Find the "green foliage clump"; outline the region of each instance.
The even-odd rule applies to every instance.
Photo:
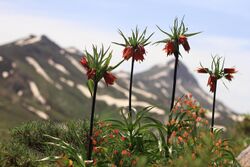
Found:
[[[11,139],[6,143],[2,143],[0,155],[0,166],[76,166],[119,166],[123,167],[138,166],[198,166],[239,166],[234,154],[231,141],[224,138],[224,134],[222,130],[216,130],[211,133],[204,115],[205,110],[190,96],[185,96],[177,101],[176,105],[169,114],[167,122],[161,122],[149,116],[148,113],[152,107],[145,108],[132,114],[126,110],[121,110],[121,120],[111,119],[103,121],[95,121],[94,126],[92,139],[93,149],[93,159],[90,161],[86,158],[88,142],[88,122],[75,121],[64,123],[57,123],[44,121],[42,122],[31,122],[16,128],[11,131]]]
[[[45,157],[49,155],[53,155],[58,154],[58,155],[63,154],[62,150],[53,146],[44,143],[51,140],[43,134],[48,134],[52,136],[58,137],[67,142],[71,145],[78,149],[81,147],[75,139],[76,132],[80,136],[83,141],[86,137],[86,129],[85,122],[79,121],[72,121],[64,123],[59,123],[47,121],[34,121],[32,122],[26,123],[22,125],[11,130],[11,138],[7,141],[0,143],[1,148],[0,155],[0,166],[36,166],[41,165],[50,166],[54,166],[54,163],[50,163],[46,162],[42,163],[38,163],[37,160]]]

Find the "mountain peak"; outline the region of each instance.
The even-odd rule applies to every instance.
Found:
[[[14,42],[16,45],[21,46],[27,45],[39,42],[40,40],[41,42],[41,36],[30,35],[29,37],[23,38],[18,40]]]
[[[23,38],[22,38],[12,43],[16,44],[14,45],[23,46],[37,44],[39,43],[48,45],[55,45],[57,46],[54,42],[45,35],[36,35],[32,34],[27,37]]]

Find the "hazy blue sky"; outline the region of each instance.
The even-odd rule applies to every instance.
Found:
[[[123,42],[117,32],[118,27],[127,33],[136,26],[143,28],[147,26],[149,32],[156,32],[152,40],[155,41],[165,37],[158,31],[155,25],[158,25],[167,31],[172,24],[175,17],[182,18],[185,14],[185,22],[191,32],[199,31],[203,31],[203,33],[189,39],[191,50],[189,54],[184,54],[182,61],[194,72],[200,61],[206,66],[211,60],[210,54],[218,54],[226,58],[226,65],[229,67],[234,66],[239,70],[233,82],[227,83],[229,91],[219,82],[218,98],[227,105],[239,112],[250,112],[250,85],[250,68],[250,9],[249,11],[250,1],[246,0],[231,1],[227,0],[211,0],[207,1],[195,0],[178,0],[174,1],[160,0],[129,0],[125,1],[111,0],[91,0],[87,1],[83,0],[43,0],[39,1],[29,0],[0,0],[0,44],[1,44],[24,37],[30,34],[34,34],[38,35],[45,34],[63,47],[73,46],[81,50],[86,49],[90,49],[92,43],[100,45],[102,43],[106,46],[110,45],[111,41]],[[163,44],[156,46],[147,46],[148,51],[147,56],[144,62],[140,64],[136,64],[135,70],[138,72],[147,69],[156,64],[161,64],[172,59],[162,52]],[[111,45],[114,51],[114,62],[121,60],[121,53],[122,47]],[[201,86],[208,92],[208,88],[206,86],[207,76],[201,76],[194,73]],[[129,63],[124,63],[119,70],[128,70]]]

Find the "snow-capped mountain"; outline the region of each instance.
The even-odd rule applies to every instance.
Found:
[[[4,127],[14,125],[24,121],[42,119],[47,120],[49,119],[59,121],[70,119],[85,118],[89,116],[91,101],[90,94],[86,85],[86,80],[85,73],[79,62],[80,57],[82,53],[78,50],[74,48],[63,49],[45,36],[34,36],[32,35],[27,38],[20,39],[11,43],[0,46],[0,115],[3,121],[0,126]],[[174,62],[171,61],[164,65],[155,66],[148,70],[134,75],[133,100],[133,106],[138,107],[145,107],[150,105],[157,106],[150,112],[156,117],[164,119],[170,103]],[[129,74],[121,71],[117,75],[119,79],[117,83],[113,86],[107,87],[102,81],[99,85],[97,100],[98,100],[96,111],[100,116],[107,117],[118,117],[118,108],[123,107],[128,105],[128,96]],[[177,90],[177,97],[187,93],[192,93],[194,97],[200,102],[203,107],[210,109],[212,104],[212,97],[203,91],[193,76],[184,64],[180,63],[178,71]],[[236,113],[218,101],[216,108],[217,112],[216,117],[217,121],[222,125],[229,124],[241,118]]]

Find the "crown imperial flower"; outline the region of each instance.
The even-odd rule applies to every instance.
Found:
[[[234,78],[232,74],[236,73],[237,72],[235,68],[224,68],[224,59],[222,63],[221,61],[222,57],[216,57],[216,56],[211,58],[213,59],[211,69],[206,68],[202,67],[198,68],[197,71],[199,73],[209,73],[209,76],[207,84],[210,88],[210,92],[215,92],[216,86],[216,81],[224,77],[226,79],[229,81],[230,81]]]
[[[125,37],[121,30],[118,30],[119,34],[121,35],[125,42],[125,44],[124,44],[113,42],[115,44],[125,47],[123,51],[123,57],[125,60],[129,60],[131,57],[136,61],[142,61],[144,60],[144,56],[146,53],[145,49],[144,47],[149,44],[148,40],[150,39],[153,34],[153,33],[146,38],[146,30],[145,28],[141,35],[139,35],[139,30],[136,26],[136,30],[134,31],[132,31],[132,36],[130,37]]]
[[[174,25],[171,29],[171,33],[169,33],[163,30],[159,27],[157,26],[160,31],[167,35],[167,38],[163,40],[155,42],[158,43],[164,43],[166,44],[164,49],[163,50],[168,54],[166,55],[170,55],[174,54],[174,56],[178,56],[181,55],[179,49],[179,45],[182,45],[185,51],[189,52],[190,50],[190,46],[187,39],[188,37],[193,36],[200,33],[201,32],[191,33],[187,33],[188,29],[189,28],[186,28],[184,24],[183,19],[181,21],[179,25],[179,23],[177,17],[174,21]]]

